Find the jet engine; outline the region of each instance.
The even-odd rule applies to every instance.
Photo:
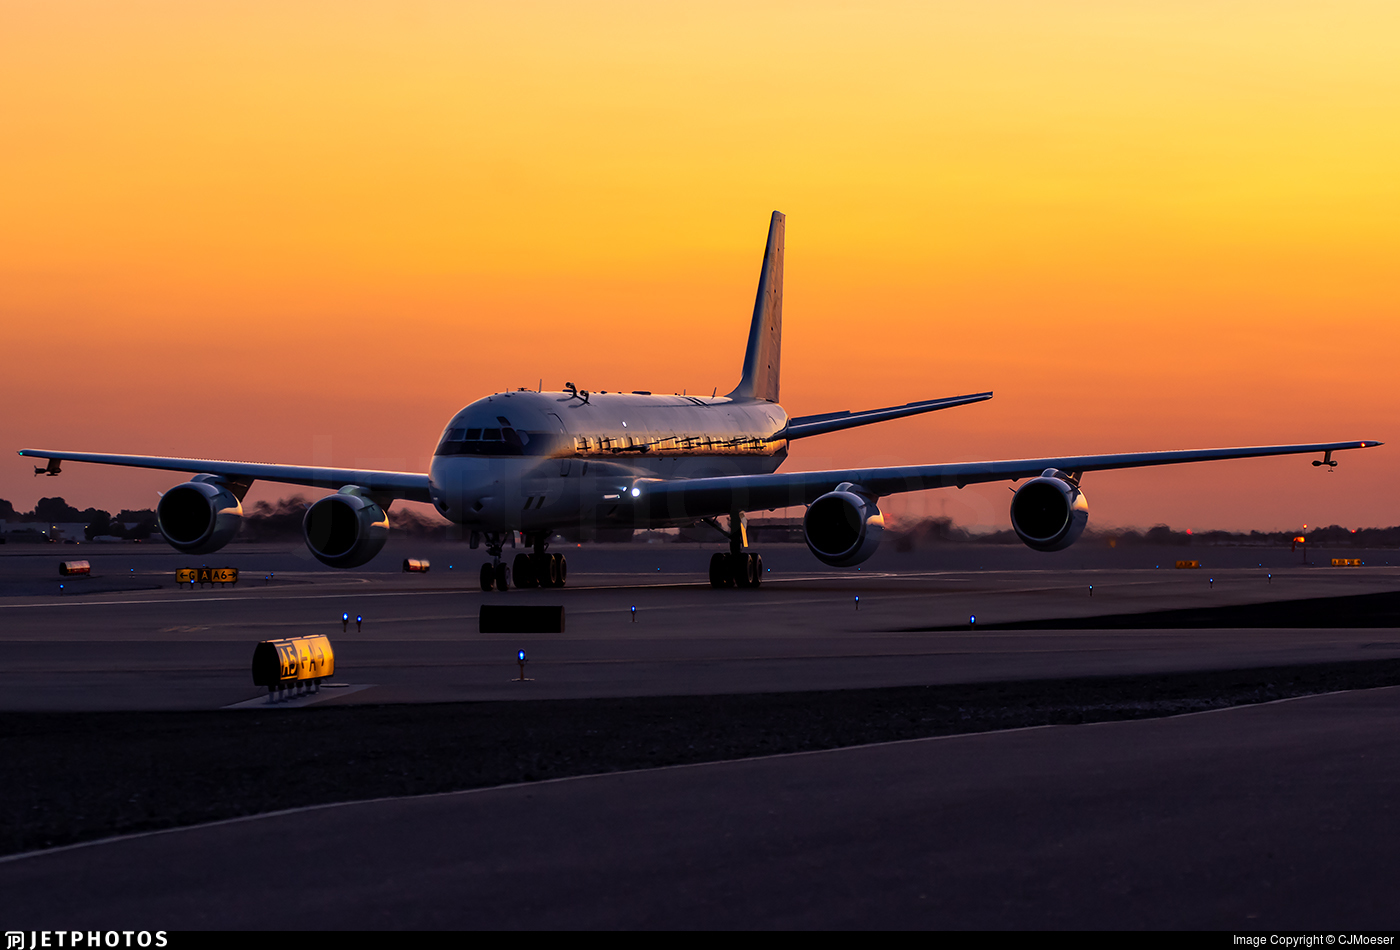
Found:
[[[1038,551],[1051,552],[1062,550],[1070,546],[1082,535],[1088,521],[1088,503],[1075,478],[1056,469],[1047,469],[1038,477],[1030,480],[1016,491],[1011,504],[1010,517],[1015,532],[1026,545]]]
[[[883,532],[884,520],[874,498],[852,483],[843,482],[833,491],[820,497],[808,507],[803,523],[804,537],[812,553],[824,563],[838,567],[852,566],[868,559],[876,550]]]
[[[317,559],[329,566],[339,568],[352,568],[365,564],[379,553],[388,538],[389,524],[387,512],[362,489],[356,486],[349,486],[312,504],[307,510],[302,524],[307,547]]]
[[[156,508],[158,526],[167,541],[177,550],[186,554],[206,554],[220,549],[234,537],[238,530],[242,514],[241,501],[220,477],[206,474],[197,476],[189,482],[176,486],[163,494]]]

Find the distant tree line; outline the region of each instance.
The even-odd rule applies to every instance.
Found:
[[[312,502],[299,495],[274,502],[260,501],[245,509],[237,540],[247,541],[269,541],[300,540],[304,537],[302,525],[306,509]],[[415,510],[406,508],[391,508],[389,514],[390,525],[396,534],[416,538],[446,540],[450,523],[444,520],[426,517]]]
[[[124,510],[115,515],[97,508],[79,509],[69,504],[61,497],[41,498],[32,511],[18,512],[8,500],[0,499],[0,519],[8,523],[31,523],[37,526],[55,524],[85,524],[84,534],[88,540],[103,536],[142,540],[158,534],[154,509]],[[309,501],[300,495],[272,503],[260,500],[245,510],[237,540],[251,541],[301,540],[302,536],[302,520]],[[413,537],[446,539],[449,525],[446,521],[430,519],[411,509],[390,509],[390,521],[394,531]]]
[[[10,501],[0,498],[0,519],[8,523],[59,524],[83,524],[87,526],[84,533],[89,540],[99,536],[107,536],[143,540],[150,537],[156,529],[156,513],[150,509],[133,510],[125,508],[115,516],[106,511],[90,507],[82,510],[68,504],[63,497],[46,497],[40,499],[32,511],[18,512]]]

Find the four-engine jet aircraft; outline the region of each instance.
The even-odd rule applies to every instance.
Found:
[[[977,393],[872,410],[789,417],[778,404],[785,217],[773,212],[740,382],[726,397],[585,391],[569,383],[562,392],[499,392],[464,407],[445,427],[427,474],[25,449],[18,454],[50,461],[40,472],[56,476],[62,461],[79,461],[196,473],[192,479],[164,493],[157,507],[159,528],[172,546],[185,553],[204,554],[221,548],[237,533],[243,498],[255,479],[338,490],[308,507],[303,522],[306,544],[321,562],[342,569],[366,564],[383,548],[389,531],[388,508],[397,499],[431,503],[444,516],[486,542],[491,561],[481,567],[482,590],[508,589],[512,572],[502,560],[503,543],[519,531],[530,551],[514,558],[514,582],[518,587],[563,586],[568,568],[562,555],[546,550],[556,532],[691,525],[705,520],[729,536],[729,551],[710,558],[710,581],[716,587],[759,586],[763,561],[747,544],[745,512],[805,505],[804,534],[811,552],[827,565],[853,566],[872,556],[884,528],[878,500],[888,494],[983,482],[1030,479],[1014,493],[1009,516],[1019,538],[1036,551],[1058,551],[1074,543],[1087,525],[1088,506],[1080,481],[1090,471],[1262,456],[1321,453],[1314,466],[1336,466],[1332,452],[1380,445],[1374,440],[927,465],[778,474],[791,440],[986,400],[992,392]],[[727,515],[727,532],[715,519]]]

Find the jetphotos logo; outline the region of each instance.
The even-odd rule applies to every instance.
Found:
[[[167,947],[167,931],[127,931],[6,931],[5,950],[39,950],[43,948],[78,948],[115,947],[162,948]]]

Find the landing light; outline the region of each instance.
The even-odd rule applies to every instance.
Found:
[[[639,488],[633,487],[631,490],[632,497],[639,497],[641,493]]]

